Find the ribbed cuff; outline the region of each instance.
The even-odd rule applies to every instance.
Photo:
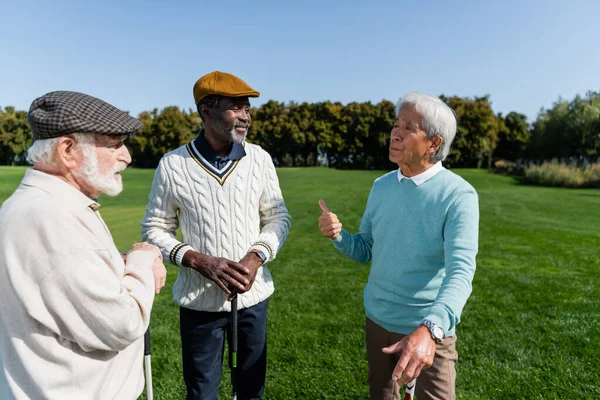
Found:
[[[170,263],[177,266],[182,267],[182,260],[184,255],[188,250],[192,250],[192,247],[184,243],[180,243],[174,247],[171,251],[169,255],[169,259]]]
[[[263,252],[267,257],[265,263],[272,260],[274,258],[274,254],[271,248],[267,243],[263,242],[256,242],[251,246],[251,250],[259,250]]]

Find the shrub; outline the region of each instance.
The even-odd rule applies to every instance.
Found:
[[[496,173],[506,175],[524,175],[524,167],[521,165],[511,161],[505,160],[497,160],[494,164],[493,172]]]
[[[546,162],[539,166],[532,165],[524,170],[525,182],[533,184],[547,186],[581,188],[592,188],[590,187],[600,188],[600,164],[590,164],[584,168],[553,162]]]

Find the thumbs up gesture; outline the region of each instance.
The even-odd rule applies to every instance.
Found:
[[[319,200],[319,205],[322,211],[323,212],[319,218],[319,227],[324,236],[333,240],[336,240],[339,236],[342,229],[342,225],[339,220],[336,214],[332,213],[327,205],[324,200]]]

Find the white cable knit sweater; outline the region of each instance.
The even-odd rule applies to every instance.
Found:
[[[184,253],[191,249],[208,255],[222,257],[238,261],[252,249],[259,249],[267,255],[269,261],[273,260],[286,239],[290,226],[290,218],[282,196],[275,168],[270,155],[259,146],[244,142],[246,155],[238,161],[231,161],[221,170],[217,170],[204,159],[192,142],[164,155],[156,170],[142,229],[142,239],[160,247],[165,259],[180,267],[173,289],[174,301],[183,307],[203,311],[230,311],[230,304],[225,293],[213,282],[191,268],[183,267],[181,263]],[[251,290],[238,296],[238,308],[250,307],[268,298],[275,291],[271,275],[265,263],[259,270]],[[176,230],[180,225],[183,238],[183,243],[176,238]]]

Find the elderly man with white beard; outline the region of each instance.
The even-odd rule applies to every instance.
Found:
[[[97,199],[101,192],[114,197],[122,191],[121,173],[132,160],[123,141],[143,127],[139,121],[99,99],[81,93],[61,91],[49,93],[32,102],[28,117],[35,141],[28,152],[28,160],[35,166],[27,171],[19,187],[0,209],[0,399],[136,399],[143,390],[143,336],[148,326],[154,295],[164,286],[166,274],[159,248],[147,243],[136,243],[123,257],[118,250],[107,227],[100,216]]]

